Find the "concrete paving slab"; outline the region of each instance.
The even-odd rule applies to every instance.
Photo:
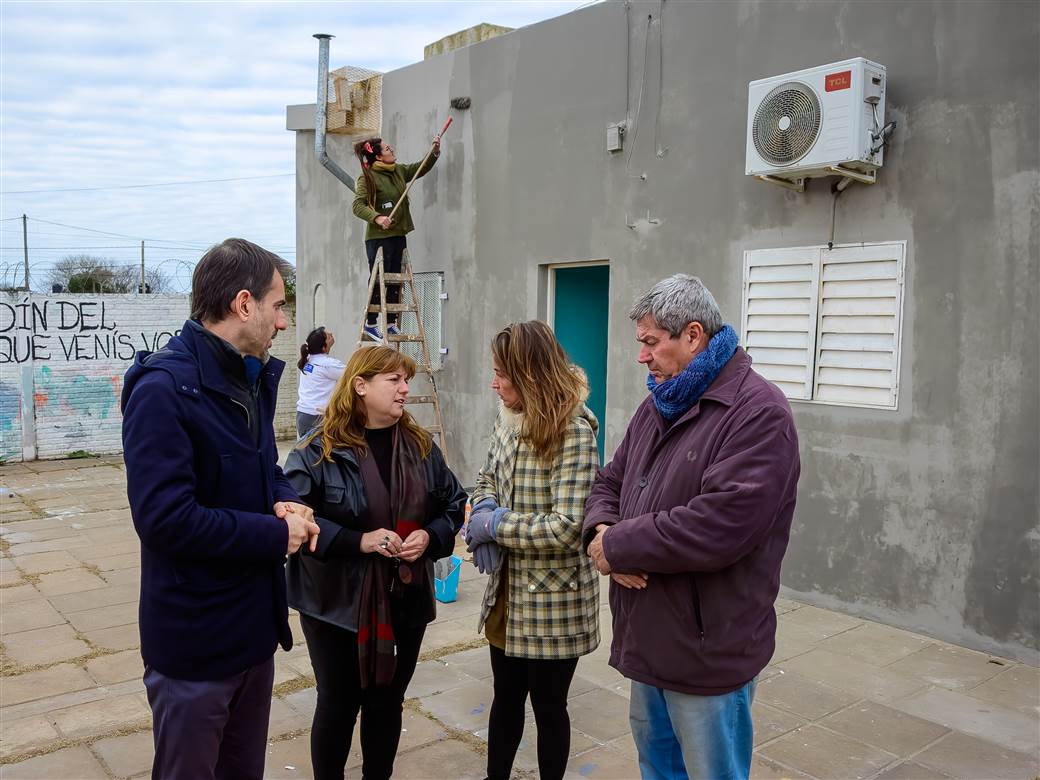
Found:
[[[1005,668],[1002,664],[990,663],[992,657],[985,654],[946,644],[933,644],[888,666],[887,669],[907,675],[915,676],[931,684],[954,690],[961,690],[974,687],[995,676]]]
[[[101,649],[117,652],[140,646],[140,635],[138,625],[136,623],[91,631],[82,632],[89,642]]]
[[[16,559],[30,554],[65,550],[70,552],[76,548],[82,548],[89,545],[89,540],[79,536],[66,536],[53,538],[48,540],[38,540],[28,541],[24,543],[12,544],[8,551],[9,555]]]
[[[100,543],[91,543],[68,550],[74,557],[84,563],[104,570],[104,563],[111,559],[122,556],[133,555],[133,565],[139,565],[139,559],[140,543],[133,529],[112,528],[106,527],[102,531],[115,531],[119,533],[120,541],[116,542],[108,541]]]
[[[875,702],[864,701],[819,720],[820,725],[880,748],[901,757],[909,756],[930,744],[948,732],[947,728],[927,720],[920,719]]]
[[[606,663],[606,655],[597,652],[583,657],[579,660],[576,673],[585,679],[601,687],[627,699],[630,694],[630,681]]]
[[[11,634],[4,633],[3,642],[7,658],[22,667],[66,661],[88,655],[92,650],[87,643],[78,638],[73,628],[66,624],[62,624],[45,628]]]
[[[1018,752],[982,739],[959,733],[953,732],[928,749],[914,757],[915,762],[953,777],[965,780],[976,780],[983,777],[989,780],[1031,780],[1040,774],[1040,755],[1035,751],[1026,753]]]
[[[139,589],[141,576],[141,571],[139,566],[129,568],[107,571],[103,575],[104,579],[111,585],[116,586],[132,586]]]
[[[152,732],[149,730],[129,735],[109,738],[100,740],[91,745],[92,751],[113,774],[119,777],[129,777],[150,771],[154,753]]]
[[[60,551],[29,554],[12,559],[19,570],[26,574],[37,574],[81,567],[80,562],[67,551]]]
[[[406,698],[419,698],[450,690],[465,684],[474,682],[475,678],[463,672],[456,667],[450,666],[438,659],[418,663],[415,672],[406,692]]]
[[[3,616],[3,630],[5,635],[9,633],[14,634],[35,629],[64,624],[66,619],[47,602],[34,600],[4,605]]]
[[[492,677],[492,671],[490,663],[490,654],[487,646],[483,646],[445,656],[441,659],[451,667],[455,668],[473,678],[484,680]]]
[[[293,732],[309,729],[312,721],[312,717],[293,708],[284,699],[272,698],[268,731],[269,739],[274,739]]]
[[[907,761],[898,764],[886,770],[879,775],[877,780],[949,780],[950,776],[936,771],[912,761]]]
[[[9,605],[18,604],[32,601],[43,598],[43,594],[35,587],[31,584],[22,584],[0,589],[0,609],[4,609]]]
[[[450,778],[454,780],[478,780],[485,777],[486,761],[483,756],[465,744],[457,740],[447,740],[433,743],[399,755],[395,761],[394,776],[402,778]]]
[[[7,708],[21,703],[86,689],[94,687],[94,680],[81,668],[68,664],[61,664],[42,670],[3,678],[3,706]]]
[[[568,706],[572,728],[588,735],[601,744],[622,736],[630,732],[628,715],[629,703],[626,698],[605,689],[598,688],[593,691],[570,699]]]
[[[635,759],[609,747],[604,746],[594,748],[571,759],[567,766],[569,775],[600,780],[632,780],[639,777],[638,763]]]
[[[866,698],[883,702],[902,697],[926,687],[926,683],[919,679],[893,671],[892,667],[880,668],[849,657],[821,649],[817,649],[778,664],[782,670],[796,672],[827,684],[834,688],[848,692],[858,698]]]
[[[271,780],[311,780],[313,776],[310,759],[309,736],[304,735],[282,741],[268,742],[264,778]]]
[[[791,672],[776,675],[759,683],[756,689],[755,701],[770,705],[810,720],[817,719],[849,705],[858,700],[856,696],[821,683],[796,673]]]
[[[787,623],[786,619],[778,623],[777,633],[775,639],[775,648],[770,663],[777,664],[788,659],[802,655],[816,648],[819,642],[814,631],[806,627]]]
[[[403,753],[424,745],[448,738],[448,733],[440,723],[428,717],[408,705],[403,713],[402,724],[402,733],[399,748],[399,753]],[[355,733],[354,744],[359,747],[360,743],[359,733]]]
[[[40,593],[49,597],[58,596],[106,588],[108,583],[91,571],[81,568],[76,568],[40,575],[37,587]]]
[[[483,636],[476,631],[477,622],[476,618],[462,618],[457,620],[439,621],[429,625],[426,630],[421,648],[422,653],[430,652],[462,642],[479,640]]]
[[[807,775],[764,758],[756,753],[752,760],[750,775],[751,780],[814,780]]]
[[[108,780],[109,774],[95,757],[86,747],[79,746],[61,750],[13,764],[9,764],[3,767],[3,780],[57,780],[66,778],[78,780]]]
[[[846,736],[815,726],[811,725],[791,732],[764,747],[758,752],[765,757],[799,769],[813,776],[830,780],[859,780],[876,774],[897,758],[895,755]]]
[[[112,605],[132,602],[137,603],[139,596],[139,587],[135,585],[124,585],[116,586],[103,581],[103,587],[48,597],[48,601],[58,610],[67,615],[78,612]]]
[[[139,570],[140,562],[140,555],[137,551],[132,553],[128,553],[98,558],[85,562],[97,567],[102,573],[117,571],[127,569],[134,569]]]
[[[538,763],[537,752],[538,730],[533,716],[528,716],[525,720],[525,726],[523,736],[514,761],[514,773],[524,771],[537,774]],[[570,738],[570,746],[567,755],[572,758],[600,746],[601,743],[572,728]],[[487,741],[487,729],[483,729],[476,735]]]
[[[284,701],[294,708],[298,712],[304,715],[312,721],[316,705],[317,697],[317,692],[315,687],[309,687],[285,696]]]
[[[68,621],[73,627],[82,632],[92,631],[135,623],[138,617],[138,603],[131,602],[117,605],[110,605],[68,614]]]
[[[72,738],[88,736],[148,723],[151,718],[151,712],[142,694],[128,694],[122,696],[108,697],[103,700],[91,702],[53,712],[53,722],[63,736]]]
[[[473,733],[487,727],[493,692],[491,685],[484,681],[475,681],[460,686],[447,692],[436,694],[419,699],[420,708],[448,726]]]
[[[932,688],[894,702],[890,706],[910,714],[994,743],[1013,751],[1036,753],[1040,748],[1040,731],[1037,727],[1036,719],[1011,709],[994,705],[964,694],[940,688]]]
[[[132,649],[92,659],[86,662],[86,669],[88,673],[100,686],[130,680],[138,680],[143,678],[144,666],[139,650]]]
[[[864,620],[836,612],[807,605],[786,614],[785,625],[803,628],[816,642],[852,629],[863,624]]]
[[[1033,717],[1040,717],[1040,669],[1019,665],[1015,665],[1002,671],[985,682],[964,692],[973,697],[1004,707],[1011,708]]]
[[[33,748],[42,746],[58,738],[58,734],[47,718],[40,716],[32,716],[26,718],[7,720],[3,721],[3,727],[0,731],[0,760],[6,760],[13,756],[24,754]],[[4,770],[0,770],[2,776]]]
[[[755,747],[772,740],[795,729],[806,725],[808,721],[799,716],[756,700],[752,707],[754,743]]]
[[[818,644],[820,648],[877,666],[885,666],[932,645],[933,640],[916,634],[876,623],[868,622],[836,635],[827,638]]]

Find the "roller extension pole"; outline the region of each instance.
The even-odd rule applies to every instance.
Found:
[[[405,190],[402,195],[398,200],[388,217],[392,222],[394,215],[407,196],[412,186],[435,149],[432,143],[430,148],[419,167],[407,185]],[[436,137],[438,142],[452,123],[453,120],[450,116]]]

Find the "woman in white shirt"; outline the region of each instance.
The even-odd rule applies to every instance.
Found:
[[[297,430],[300,437],[307,433],[317,424],[336,385],[344,370],[344,363],[328,354],[335,342],[334,335],[323,326],[315,329],[308,335],[305,343],[301,345],[298,366],[300,372],[297,409]]]

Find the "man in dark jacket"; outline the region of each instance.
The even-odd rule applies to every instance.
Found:
[[[262,778],[276,647],[291,648],[283,568],[285,556],[318,537],[311,510],[302,505],[278,466],[273,426],[277,387],[284,363],[267,355],[274,336],[287,327],[283,275],[292,268],[278,256],[242,239],[229,239],[207,251],[196,267],[192,283],[192,317],[163,350],[153,353],[140,352],[125,377],[122,396],[124,457],[132,517],[141,542],[142,573],[139,620],[145,684],[152,712],[155,750],[152,778]]]
[[[753,747],[751,708],[757,676],[770,660],[775,646],[776,615],[773,607],[794,511],[799,465],[797,437],[790,407],[780,390],[755,373],[731,326],[724,325],[715,299],[697,278],[680,274],[661,281],[637,302],[630,313],[640,347],[638,361],[648,367],[650,396],[639,406],[611,462],[599,472],[586,505],[583,540],[599,571],[611,575],[610,604],[614,620],[610,664],[631,680],[630,718],[643,778],[747,778]]]

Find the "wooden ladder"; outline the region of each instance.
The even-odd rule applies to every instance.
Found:
[[[441,408],[418,295],[406,248],[402,263],[402,273],[385,273],[383,266],[383,252],[381,247],[377,252],[367,291],[365,313],[361,319],[357,347],[370,346],[376,343],[367,339],[364,331],[369,313],[379,313],[377,324],[386,342],[400,351],[402,343],[417,343],[420,347],[420,359],[416,361],[418,373],[425,374],[428,385],[427,393],[419,395],[409,394],[406,400],[407,405],[424,404],[432,405],[434,423],[422,426],[439,439],[439,446],[447,463],[448,459]],[[414,313],[418,333],[389,334],[388,329],[388,314],[393,313],[401,315],[407,312]],[[412,302],[387,303],[386,288],[387,283],[400,284],[402,291],[401,299],[405,299],[405,287]],[[379,287],[379,304],[373,306],[370,302],[377,283]],[[403,316],[398,316],[398,328],[403,324]]]

